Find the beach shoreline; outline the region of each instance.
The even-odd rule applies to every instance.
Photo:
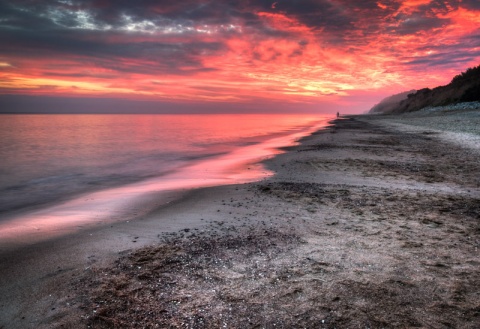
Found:
[[[64,328],[113,326],[134,327],[156,323],[181,327],[275,327],[395,327],[420,326],[476,328],[480,323],[480,291],[476,284],[480,279],[478,256],[479,238],[480,192],[478,152],[466,145],[462,148],[442,138],[443,132],[429,128],[405,131],[405,127],[392,124],[391,118],[356,116],[334,121],[334,125],[303,138],[300,144],[264,163],[276,175],[258,182],[205,188],[189,191],[183,197],[133,221],[124,222],[39,244],[2,257],[0,305],[2,312],[0,328]],[[125,302],[141,309],[125,308]]]
[[[326,124],[327,117],[323,116],[318,119],[314,126],[294,127],[288,130],[247,138],[241,145],[226,152],[214,153],[201,157],[197,156],[182,165],[163,174],[117,186],[101,188],[101,185],[89,191],[61,198],[46,204],[41,203],[0,214],[0,254],[48,240],[95,228],[141,217],[181,196],[186,191],[205,187],[246,183],[262,179],[273,174],[262,165],[262,161],[283,152],[281,148],[286,145],[294,145],[298,139]]]

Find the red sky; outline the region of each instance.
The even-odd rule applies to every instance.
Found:
[[[19,101],[29,95],[49,96],[50,106],[52,97],[63,100],[84,98],[90,100],[93,107],[112,106],[107,100],[122,99],[147,101],[163,110],[190,109],[211,109],[215,111],[244,110],[277,111],[364,112],[384,97],[403,91],[446,84],[456,75],[468,68],[480,64],[480,0],[451,1],[409,0],[352,1],[342,0],[293,0],[285,1],[242,0],[230,1],[184,0],[176,2],[168,0],[17,0],[0,2],[0,101],[6,97]],[[44,97],[35,97],[35,102],[42,102]]]

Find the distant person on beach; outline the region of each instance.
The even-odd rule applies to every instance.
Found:
[[[339,114],[340,115],[338,111],[336,116],[338,117],[336,118],[339,118]]]

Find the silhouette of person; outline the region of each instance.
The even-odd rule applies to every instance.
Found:
[[[339,112],[337,112],[337,118],[339,118]]]

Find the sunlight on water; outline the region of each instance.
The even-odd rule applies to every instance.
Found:
[[[15,197],[31,189],[32,195],[26,194],[16,201],[21,211],[6,213],[0,218],[0,240],[4,245],[31,242],[64,234],[89,226],[103,224],[124,219],[132,208],[147,195],[165,193],[171,191],[217,185],[240,183],[257,180],[273,174],[257,163],[280,152],[279,147],[290,145],[297,139],[326,124],[329,118],[306,116],[247,115],[149,116],[91,116],[23,116],[14,116],[13,120],[29,120],[30,124],[22,121],[11,134],[1,133],[6,137],[0,149],[8,160],[2,164],[1,192],[4,204]],[[43,190],[48,197],[43,199],[45,206],[28,209],[31,203],[41,203],[42,199],[34,194]],[[50,196],[64,201],[51,202]],[[61,198],[64,189],[69,198]],[[144,207],[143,212],[151,210]]]

